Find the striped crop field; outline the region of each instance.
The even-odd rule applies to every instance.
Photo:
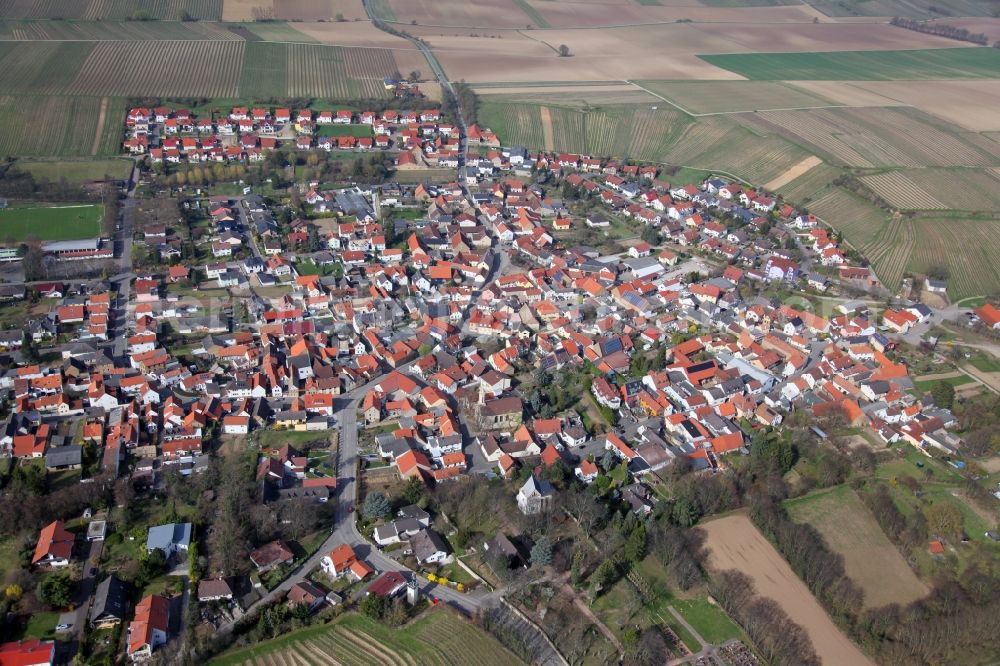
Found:
[[[933,267],[944,266],[948,272],[948,293],[952,300],[1000,292],[1000,263],[996,259],[1000,250],[1000,220],[919,217],[907,222],[911,226],[910,235],[914,240],[906,268],[912,272],[925,273]],[[957,251],[942,251],[942,248],[957,248]]]
[[[0,154],[19,156],[71,156],[112,155],[119,152],[125,109],[125,100],[120,98],[80,97],[56,96],[4,95],[0,99]],[[104,111],[101,125],[102,107]]]
[[[861,181],[888,203],[901,210],[938,210],[944,209],[948,207],[933,196],[904,173],[897,171],[888,172],[861,177]]]
[[[71,21],[32,20],[26,21],[0,20],[0,39],[28,41],[35,40],[98,41],[167,40],[231,40],[238,41],[242,38],[222,24],[213,22],[135,21]]]
[[[290,45],[278,43],[256,42],[246,42],[239,83],[239,89],[242,95],[255,97],[259,99],[278,98],[286,95],[288,88],[289,60],[288,54]]]
[[[540,114],[540,107],[534,105],[491,102],[487,104],[482,104],[478,115],[480,123],[490,128],[506,141],[506,137],[516,137],[515,142],[533,148],[541,149],[546,148]]]
[[[940,203],[938,208],[962,211],[985,212],[994,212],[1000,209],[1000,174],[994,169],[961,168],[908,169],[899,172],[909,181]],[[902,210],[918,208],[913,202],[904,200],[900,202]],[[888,197],[884,197],[891,202],[896,203]]]
[[[31,93],[62,93],[70,85],[96,45],[92,42],[0,42],[0,93],[6,94],[18,92]]]
[[[243,59],[244,41],[164,41],[160,42],[101,42],[96,45],[69,88],[71,94],[95,95],[184,97],[195,96],[218,97],[234,97],[238,94],[239,74]]]
[[[328,663],[336,663],[345,666],[367,666],[371,664],[383,664],[387,666],[412,666],[417,663],[438,666],[459,666],[465,664],[488,666],[515,666],[524,663],[491,636],[470,623],[447,611],[439,611],[424,614],[403,628],[393,630],[355,613],[343,615],[331,624],[311,627],[243,649],[223,654],[209,662],[210,666],[293,666]]]
[[[24,19],[73,19],[78,20],[133,19],[179,20],[185,15],[194,19],[217,20],[221,17],[223,0],[0,0],[0,14],[3,18]]]
[[[874,206],[860,197],[844,189],[834,187],[808,205],[809,210],[846,235],[848,241],[857,249],[866,252],[878,238],[888,222],[888,213]]]

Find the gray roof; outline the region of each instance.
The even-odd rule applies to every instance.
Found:
[[[443,539],[437,533],[432,530],[426,529],[419,532],[410,539],[410,542],[414,555],[418,561],[423,561],[438,552],[448,552],[448,548]]]
[[[49,449],[45,456],[46,464],[47,467],[58,467],[82,464],[82,447],[79,445],[67,445]]]
[[[179,545],[185,549],[189,546],[191,537],[191,523],[181,523],[179,524],[168,524],[152,527],[149,530],[147,540],[147,550],[159,549],[166,552]]]
[[[90,613],[90,619],[92,623],[106,619],[115,619],[124,620],[126,617],[128,601],[128,585],[112,574],[100,583],[97,587]]]

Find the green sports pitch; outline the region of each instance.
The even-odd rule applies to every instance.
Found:
[[[16,242],[34,239],[43,241],[64,240],[74,240],[100,237],[104,210],[103,205],[61,205],[57,206],[23,207],[11,207],[0,210],[0,243],[12,240]]]

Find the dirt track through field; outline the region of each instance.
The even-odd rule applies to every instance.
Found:
[[[810,156],[797,163],[765,185],[765,189],[773,191],[787,184],[806,173],[813,168],[823,163],[822,160],[815,156]]]
[[[554,150],[554,146],[553,131],[551,113],[547,106],[540,106],[540,114],[543,137],[543,144],[544,150],[549,151]]]
[[[794,622],[802,626],[808,634],[822,663],[831,666],[846,664],[854,666],[875,666],[873,662],[839,630],[802,581],[797,577],[788,564],[756,528],[745,514],[735,514],[704,523],[701,527],[707,534],[707,545],[710,551],[709,568],[715,571],[735,569],[749,576],[753,581],[758,594],[775,600]]]
[[[97,155],[100,148],[107,113],[108,103],[108,97],[102,97],[96,128],[94,140],[90,155]]]

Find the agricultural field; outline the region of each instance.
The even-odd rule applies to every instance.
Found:
[[[775,134],[750,130],[723,116],[709,116],[688,125],[682,135],[662,154],[661,161],[671,164],[713,170],[734,175],[754,184],[762,184],[773,180],[810,156],[809,152]]]
[[[673,102],[692,115],[824,106],[834,104],[829,100],[788,84],[776,82],[724,81],[636,81],[638,85]]]
[[[864,182],[889,202],[903,210],[931,208],[978,212],[992,212],[1000,209],[1000,174],[996,170],[959,168],[945,169],[927,168],[901,170],[861,178]],[[923,197],[938,202],[936,206],[919,206]],[[898,180],[906,185],[898,189],[890,185]]]
[[[899,171],[890,171],[861,177],[861,181],[882,198],[895,207],[902,210],[925,210],[944,209],[948,207],[938,200],[904,173]]]
[[[908,270],[918,273],[926,273],[930,268],[943,265],[948,271],[948,294],[952,301],[967,297],[1000,292],[1000,266],[996,259],[1000,250],[1000,220],[988,219],[964,219],[960,217],[934,217],[929,215],[915,218],[908,222],[912,246],[907,265]]]
[[[689,23],[632,26],[600,29],[561,29],[494,33],[421,26],[408,27],[407,31],[427,41],[450,79],[478,83],[550,83],[643,80],[738,80],[739,75],[713,65],[695,55],[702,52],[729,52],[735,47],[729,39],[711,37]],[[573,57],[559,57],[556,50],[561,45],[566,45]]]
[[[808,3],[824,14],[831,17],[883,17],[900,16],[921,19],[933,19],[942,16],[994,16],[995,5],[979,0],[893,0],[812,0]]]
[[[68,19],[91,20],[114,19],[137,19],[178,20],[185,14],[194,19],[217,20],[221,17],[223,0],[162,0],[158,2],[151,2],[147,0],[0,0],[0,17],[19,19]]]
[[[523,29],[527,27],[548,27],[548,23],[541,19],[531,6],[523,0],[388,0],[389,13],[400,23],[434,26],[477,27],[500,29]]]
[[[994,143],[979,136],[930,117],[916,110],[902,107],[884,108],[840,108],[791,111],[763,111],[755,114],[755,119],[747,122],[787,135],[794,141],[810,145],[833,163],[865,168],[896,166],[912,167],[943,166],[986,167],[1000,165],[1000,151]]]
[[[0,89],[5,94],[19,92],[39,94],[64,92],[73,81],[95,46],[95,42],[0,42]]]
[[[842,485],[784,503],[791,518],[797,522],[809,524],[818,531],[832,550],[843,557],[847,575],[865,592],[864,607],[873,608],[893,603],[905,605],[926,595],[928,587],[919,580],[895,546],[891,543],[867,508],[849,486]]]
[[[262,99],[284,97],[288,89],[289,59],[290,44],[261,42],[247,42],[245,46],[239,85],[240,92],[245,95],[254,95]]]
[[[0,38],[7,40],[54,40],[79,41],[186,40],[239,40],[240,37],[221,24],[213,22],[119,21],[71,21],[32,20],[28,21],[0,20]]]
[[[1000,118],[996,112],[1000,99],[1000,80],[940,80],[934,81],[856,82],[842,84],[856,92],[865,92],[881,96],[902,105],[910,105],[922,111],[965,129],[975,132],[1000,131]],[[837,99],[845,104],[849,101]]]
[[[239,26],[230,26],[249,31],[252,35],[258,37],[261,41],[314,43],[318,41],[314,38],[297,29],[288,23],[280,22],[257,22]],[[251,39],[247,37],[248,41]]]
[[[672,108],[629,105],[586,108],[495,102],[486,97],[480,109],[481,117],[497,131],[502,141],[537,148],[546,147],[546,133],[551,125],[552,149],[604,156],[625,157],[733,174],[754,183],[764,183],[782,174],[809,156],[804,150],[776,135],[752,131],[721,116],[699,118],[692,122],[690,117]]]
[[[355,613],[343,615],[331,624],[311,627],[247,648],[224,654],[208,663],[212,666],[280,666],[287,664],[337,663],[343,666],[367,666],[374,663],[395,666],[406,666],[417,664],[505,666],[523,663],[491,636],[447,610],[435,610],[426,613],[402,629],[392,629]]]
[[[825,194],[808,203],[808,209],[832,226],[846,235],[849,242],[861,251],[865,251],[870,248],[886,226],[889,216],[887,212],[876,207],[860,197],[842,188],[832,186]]]
[[[94,238],[100,236],[104,208],[100,205],[57,205],[59,206],[11,207],[0,211],[0,238],[6,243],[23,241],[35,238],[43,241]]]
[[[188,97],[197,96],[215,97],[236,96],[245,44],[241,41],[166,41],[160,42],[101,42],[96,45],[68,89],[71,94],[92,95]]]
[[[898,51],[843,51],[788,53],[751,53],[702,55],[698,57],[709,63],[752,80],[784,81],[805,80],[867,81],[873,80],[938,79],[995,79],[1000,66],[1000,49],[972,46],[968,48],[947,48]]]
[[[833,622],[802,581],[797,577],[788,564],[744,514],[735,514],[705,522],[700,527],[707,535],[706,546],[710,553],[708,561],[709,569],[713,571],[736,569],[749,576],[753,582],[759,595],[773,599],[794,621],[802,626],[808,634],[818,655],[823,663],[834,664],[873,665],[872,661],[853,644]]]
[[[0,95],[0,154],[16,156],[73,156],[112,155],[118,153],[125,110],[125,100],[117,98],[19,95],[15,96]]]

